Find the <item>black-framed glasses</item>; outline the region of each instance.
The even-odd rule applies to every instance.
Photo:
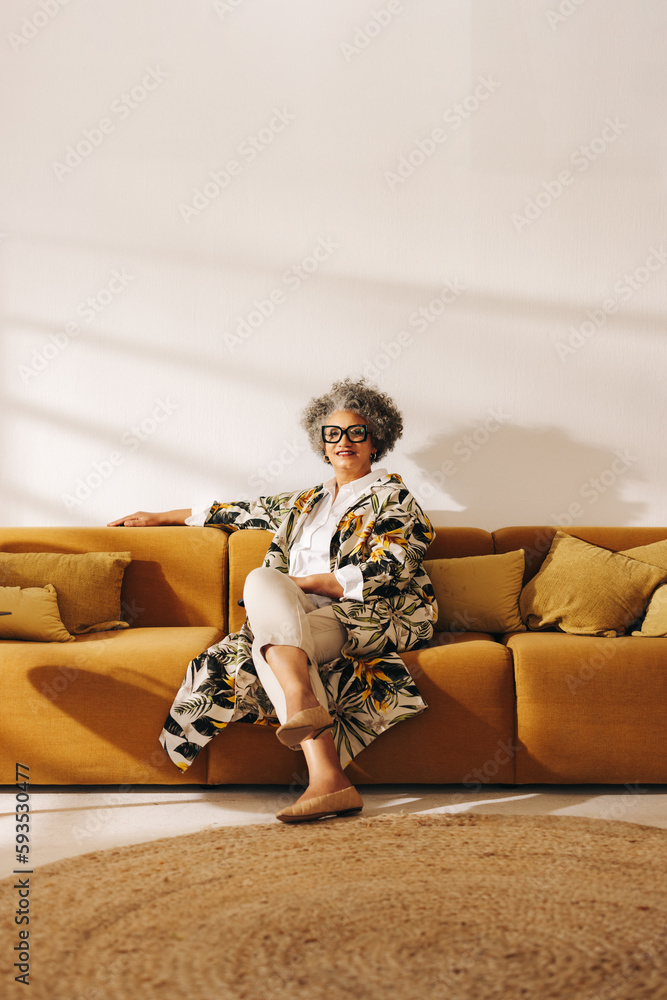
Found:
[[[342,428],[336,425],[324,425],[321,430],[322,438],[325,443],[336,443],[342,439],[343,435],[347,435],[348,439],[351,443],[357,443],[364,442],[367,438],[369,428],[365,425],[352,425],[346,428]]]

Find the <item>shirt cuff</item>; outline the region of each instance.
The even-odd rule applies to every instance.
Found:
[[[361,570],[358,566],[351,565],[347,565],[334,570],[334,575],[337,580],[343,587],[343,598],[355,600],[363,602],[363,576]]]
[[[192,515],[188,518],[185,519],[185,525],[192,526],[204,526],[207,519],[210,514],[211,506],[210,506],[205,509],[197,511],[193,510]]]

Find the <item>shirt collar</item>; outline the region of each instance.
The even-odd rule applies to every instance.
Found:
[[[386,469],[377,469],[362,477],[340,487],[336,501],[342,496],[349,498],[352,497],[356,499],[362,495],[370,485],[380,478],[387,475]],[[336,486],[336,480],[335,477],[323,484],[324,488],[333,498]]]

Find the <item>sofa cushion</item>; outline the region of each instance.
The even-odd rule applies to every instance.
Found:
[[[427,647],[400,654],[428,706],[425,711],[393,728],[371,744],[345,770],[354,783],[397,782],[439,783],[448,782],[464,783],[468,791],[487,783],[514,782],[514,687],[511,655],[508,649],[488,635],[477,633],[442,633],[436,634]]]
[[[146,528],[106,527],[0,527],[0,552],[30,552],[81,553],[101,551],[131,551],[132,561],[125,570],[121,595],[122,616],[132,627],[213,626],[226,631],[227,575],[227,531],[212,528],[171,526]]]
[[[171,763],[158,741],[162,726],[191,659],[223,637],[216,627],[172,628],[137,628],[78,636],[73,643],[34,643],[6,640],[2,646],[3,668],[0,672],[0,698],[4,704],[21,705],[20,711],[3,714],[3,742],[13,750],[0,756],[0,783],[13,784],[15,759],[28,763],[33,784],[180,784],[207,781],[207,749],[203,750],[185,775]]]
[[[0,581],[3,585],[30,588],[53,584],[57,590],[59,608],[63,623],[70,633],[77,634],[129,627],[121,618],[120,596],[124,570],[131,561],[131,552],[90,552],[79,554],[44,552],[14,553],[0,551]]]
[[[643,637],[667,637],[667,584],[658,587],[652,596],[640,629],[632,632],[632,636]],[[624,550],[624,554],[667,570],[667,540]]]
[[[434,526],[435,535],[425,554],[429,559],[450,558],[493,554],[494,550],[492,534],[482,528],[449,526],[443,527]]]
[[[438,782],[465,782],[468,791],[485,783],[513,782],[514,693],[511,657],[508,650],[489,635],[474,633],[438,633],[425,648],[401,654],[429,708],[383,734],[348,765],[345,772],[354,783]],[[304,759],[277,743],[274,727],[232,724],[209,745],[209,782],[216,784],[280,782],[293,787],[308,780]]]
[[[439,631],[473,631],[489,633],[501,633],[526,630],[518,612],[518,600],[521,589],[524,570],[524,552],[520,550],[516,552],[445,559],[425,560],[423,565],[433,584],[439,613],[435,628]]]
[[[667,570],[667,540],[657,542],[623,549],[622,548],[621,553],[639,561]]]
[[[667,771],[667,743],[664,732],[664,721],[667,710],[667,639],[655,639],[650,643],[639,643],[631,636],[611,638],[531,632],[511,636],[506,643],[513,656],[516,688],[517,734],[516,779],[518,783],[593,783],[664,782]]]
[[[651,599],[644,618],[639,629],[632,632],[632,636],[639,637],[667,637],[667,585],[661,585],[654,593]]]
[[[530,629],[541,629],[556,626],[562,631],[573,634],[609,636],[622,635],[642,613],[657,585],[667,579],[667,571],[632,558],[588,543],[559,530],[555,535],[548,554],[538,574],[525,585],[520,598],[520,610],[523,619]]]
[[[70,642],[75,640],[64,626],[60,616],[55,588],[49,584],[41,588],[0,587],[0,612],[4,612],[0,618],[0,640],[12,639],[45,642]]]
[[[494,550],[497,554],[523,548],[525,553],[526,570],[524,576],[524,585],[537,573],[547,555],[554,537],[559,528],[554,525],[541,526],[516,526],[497,529],[492,532]],[[632,526],[628,527],[600,526],[574,526],[562,530],[573,536],[595,545],[619,552],[631,546],[644,546],[667,538],[667,527],[652,527]]]

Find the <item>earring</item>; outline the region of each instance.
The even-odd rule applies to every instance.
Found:
[[[329,457],[328,457],[325,453],[324,458],[325,463],[330,464],[331,464]]]
[[[373,461],[375,460],[377,455],[377,451],[371,454],[371,460]]]

